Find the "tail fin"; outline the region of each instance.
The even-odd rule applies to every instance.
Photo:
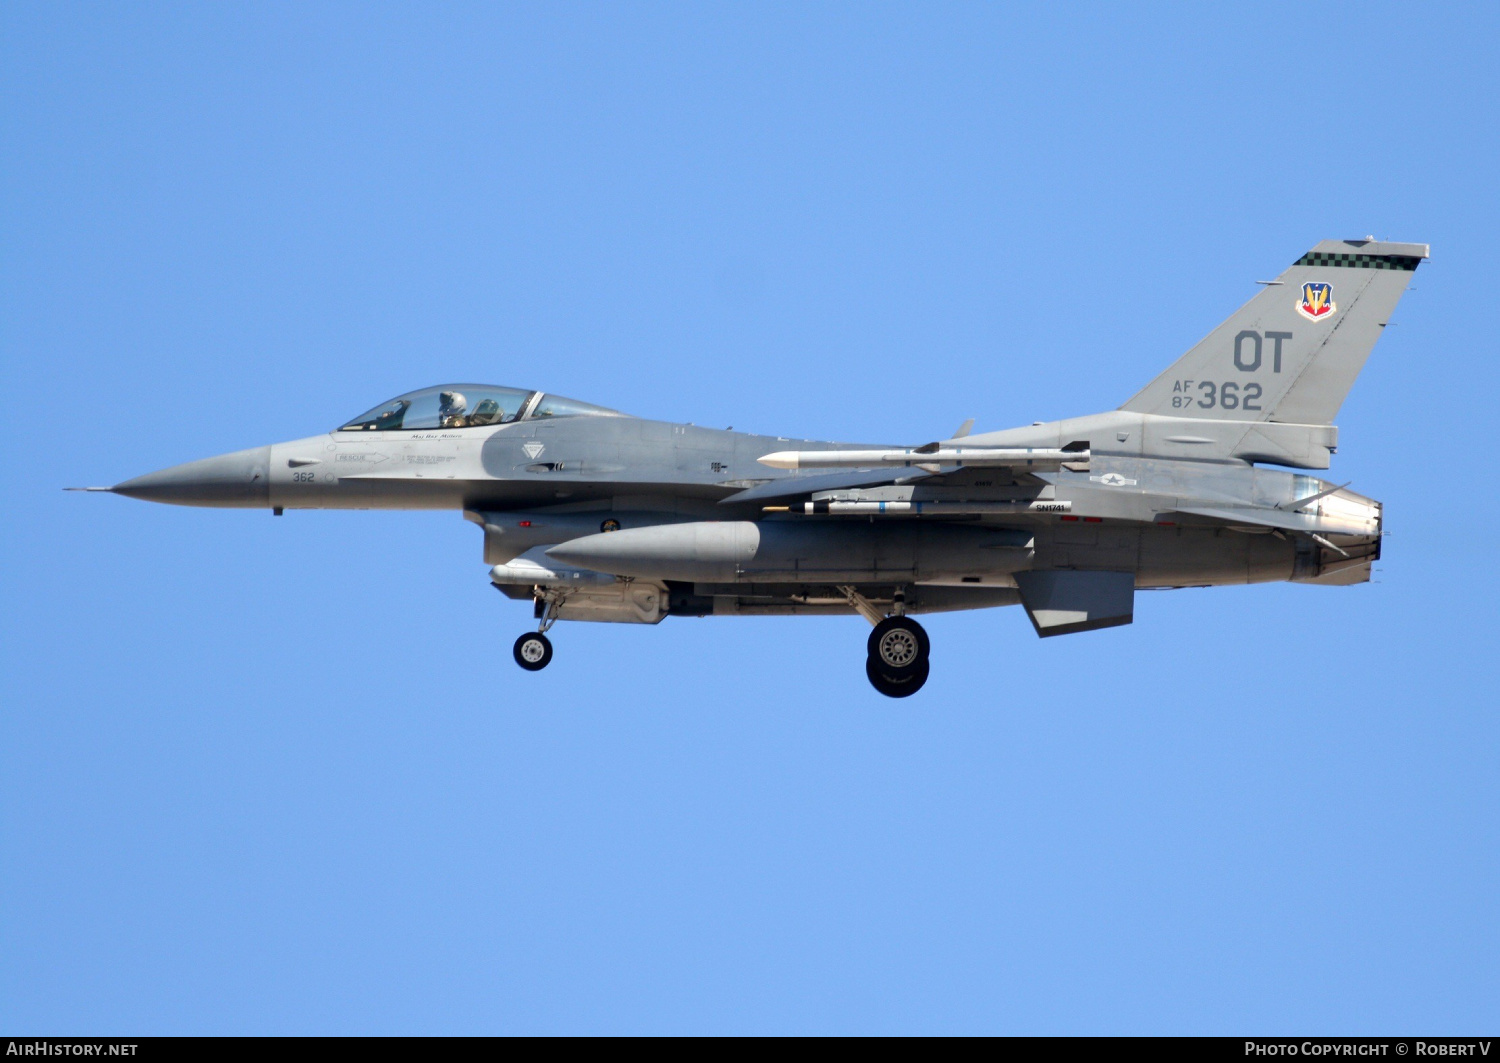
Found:
[[[1428,245],[1364,241],[1322,241],[1121,408],[1130,412],[1218,420],[1289,422],[1310,425],[1330,425],[1422,258],[1428,258]]]

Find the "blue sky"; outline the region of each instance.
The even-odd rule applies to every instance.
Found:
[[[12,3],[0,8],[0,352],[12,442],[4,476],[0,858],[0,1028],[83,1033],[1243,1033],[1485,1033],[1500,1019],[1500,798],[1493,441],[1496,427],[1497,19],[1493,5],[1310,4],[1208,5],[213,5]],[[1040,642],[1016,609],[932,617],[933,677],[919,698],[888,702],[865,683],[861,619],[668,620],[656,628],[563,624],[548,671],[524,675],[509,658],[530,611],[487,587],[477,530],[452,513],[269,513],[183,509],[59,491],[328,428],[398,392],[453,379],[541,388],[653,417],[791,435],[920,443],[975,417],[981,430],[1114,408],[1319,239],[1370,234],[1434,246],[1342,413],[1334,478],[1385,502],[1390,536],[1375,584],[1342,590],[1285,585],[1141,595],[1134,626]]]

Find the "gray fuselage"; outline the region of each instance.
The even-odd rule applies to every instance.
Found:
[[[609,413],[522,420],[493,426],[374,431],[341,430],[195,462],[119,484],[116,493],[177,504],[277,509],[455,509],[486,529],[485,561],[501,569],[495,582],[514,597],[531,597],[561,587],[560,618],[654,620],[671,613],[846,612],[851,608],[839,586],[853,586],[877,603],[904,591],[912,612],[1014,603],[1017,570],[1130,572],[1138,589],[1290,581],[1342,583],[1366,580],[1379,548],[1380,506],[1349,491],[1336,491],[1317,502],[1315,515],[1278,509],[1332,486],[1309,475],[1254,467],[1244,462],[1133,457],[1095,444],[1087,470],[1016,474],[1006,469],[856,470],[831,474],[767,468],[758,458],[793,447],[807,452],[845,446],[668,423]],[[719,528],[659,532],[624,559],[613,556],[587,585],[576,573],[600,570],[540,560],[537,572],[509,563],[552,547],[615,531],[710,523]],[[626,609],[621,582],[654,582],[660,609]],[[700,544],[714,536],[754,535],[756,543]],[[840,508],[864,511],[849,515],[803,511]],[[604,542],[624,551],[636,536]]]

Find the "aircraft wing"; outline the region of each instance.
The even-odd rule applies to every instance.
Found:
[[[935,474],[905,468],[848,469],[840,472],[778,478],[738,492],[719,500],[721,505],[782,499],[823,491],[884,485],[898,482],[907,483],[926,479]]]

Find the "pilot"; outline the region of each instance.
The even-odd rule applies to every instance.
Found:
[[[439,396],[440,402],[438,414],[438,423],[440,428],[448,428],[465,427],[467,423],[464,415],[467,408],[467,400],[462,393],[454,391],[444,391]]]

